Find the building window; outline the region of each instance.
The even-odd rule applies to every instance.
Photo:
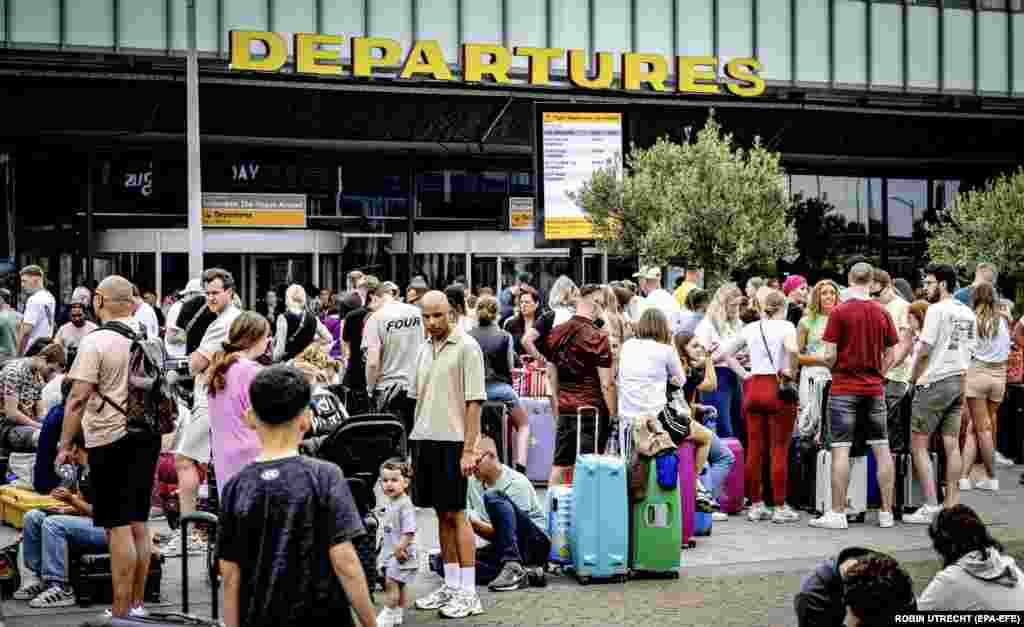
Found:
[[[509,177],[506,172],[494,171],[442,170],[422,172],[418,176],[417,198],[419,205],[418,217],[482,221],[480,220],[498,221],[503,214],[509,192]]]
[[[1006,11],[1007,9],[1012,12],[1024,12],[1024,0],[978,0],[978,9],[984,11]]]
[[[834,214],[839,217],[843,225],[837,236],[837,244],[842,255],[874,255],[880,253],[882,242],[882,178],[843,177],[806,175],[793,175],[791,180],[792,192],[807,198],[817,198],[832,206]]]
[[[341,179],[342,185],[339,201],[341,215],[362,217],[372,220],[404,218],[408,216],[409,179],[408,174],[383,171],[378,162],[373,164],[346,164],[341,167]]]

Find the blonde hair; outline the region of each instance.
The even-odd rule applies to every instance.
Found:
[[[823,314],[821,299],[821,291],[826,287],[832,287],[835,292],[836,305],[839,301],[840,289],[837,283],[829,279],[825,279],[818,282],[815,286],[811,294],[810,301],[806,313],[806,317],[813,321],[819,316]]]
[[[725,283],[716,290],[714,297],[709,305],[705,315],[710,321],[717,333],[721,336],[723,325],[727,324],[737,326],[730,322],[728,318],[728,302],[733,298],[738,297],[742,297],[743,293],[735,283]]]
[[[485,326],[493,323],[498,318],[498,303],[496,298],[491,295],[485,295],[480,297],[477,303],[476,310],[478,320],[481,326]]]
[[[209,380],[209,393],[214,396],[226,387],[226,375],[231,366],[242,357],[241,352],[245,351],[270,334],[270,326],[265,317],[255,312],[249,311],[243,311],[233,322],[229,331],[228,341],[223,344],[222,350],[215,353],[211,361]]]
[[[307,301],[307,295],[303,287],[297,284],[292,284],[287,289],[285,293],[285,300],[286,308],[297,312],[305,309]]]
[[[561,307],[568,307],[574,305],[576,301],[578,289],[574,281],[566,275],[560,275],[553,285],[550,292],[548,305],[550,309],[555,309]]]
[[[995,291],[991,284],[983,283],[974,287],[973,294],[974,307],[979,337],[983,339],[990,339],[998,335],[1000,315],[996,309],[996,302]]]

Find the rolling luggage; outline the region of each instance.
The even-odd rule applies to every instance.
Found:
[[[551,410],[550,398],[521,398],[520,403],[526,410],[529,418],[530,430],[527,455],[527,477],[534,485],[546,485],[549,479],[553,459],[556,429],[556,422]],[[509,449],[511,459],[516,459],[515,438],[511,431],[509,436],[510,442]]]
[[[706,537],[712,535],[713,520],[711,511],[701,511],[699,508],[695,515],[694,536],[699,537]]]
[[[794,438],[790,446],[788,464],[787,500],[793,508],[808,511],[814,511],[815,504],[814,493],[816,486],[816,464],[819,447],[813,440],[801,438]]]
[[[856,518],[859,522],[863,522],[867,507],[867,463],[866,456],[850,458],[850,478],[847,492],[846,513],[848,519]],[[830,510],[832,501],[831,476],[831,452],[822,450],[818,454],[816,468],[815,508],[818,513],[822,514]]]
[[[878,510],[881,506],[881,500],[880,487],[877,478],[877,461],[874,454],[874,449],[868,450],[867,459],[867,507]]]
[[[580,408],[577,413],[577,456],[573,487],[573,506],[571,527],[569,531],[570,551],[577,580],[585,585],[594,580],[625,582],[628,575],[628,493],[625,461],[621,457],[591,453],[584,454],[579,447],[583,427],[582,417],[585,412],[593,415],[596,445],[598,440],[600,416],[595,408]]]
[[[679,480],[678,486],[679,490],[681,522],[681,548],[693,548],[697,545],[692,539],[694,535],[695,525],[696,495],[696,479],[695,456],[696,450],[694,444],[689,441],[685,441],[677,448]]]
[[[509,412],[505,401],[488,401],[483,403],[481,410],[480,427],[482,434],[494,439],[500,463],[509,464],[508,449],[508,420]]]
[[[203,618],[189,614],[189,585],[182,585],[182,613],[150,611],[147,617],[108,618],[97,622],[88,622],[84,625],[111,627],[176,627],[184,625],[192,627],[215,627],[222,624],[219,619],[219,577],[211,577],[211,614],[213,618]],[[182,554],[182,582],[189,582],[189,571],[187,541],[189,534],[188,525],[200,523],[214,530],[217,526],[217,516],[204,512],[197,512],[181,518]]]
[[[630,570],[639,572],[663,574],[679,578],[680,552],[678,548],[678,540],[681,534],[681,520],[678,482],[673,489],[664,489],[659,483],[657,477],[658,471],[656,461],[652,458],[648,468],[646,483],[646,496],[642,502],[632,504],[630,556]]]
[[[88,554],[80,555],[72,554],[69,559],[68,568],[69,582],[76,595],[78,607],[87,607],[94,603],[110,604],[112,600],[112,576],[110,554]],[[164,556],[157,552],[152,552],[145,587],[144,601],[148,603],[160,603]]]
[[[737,514],[742,511],[744,498],[745,458],[743,444],[736,438],[727,438],[722,440],[722,445],[728,447],[734,455],[735,462],[721,487],[719,498],[720,511],[727,514]]]

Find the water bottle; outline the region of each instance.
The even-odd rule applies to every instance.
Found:
[[[57,473],[60,479],[60,487],[73,491],[75,490],[77,482],[77,472],[75,467],[70,464],[63,464],[58,468]]]

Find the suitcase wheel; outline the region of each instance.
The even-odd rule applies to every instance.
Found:
[[[578,581],[580,584],[585,586],[590,584],[591,580],[592,579],[588,576],[583,576],[578,578]]]

